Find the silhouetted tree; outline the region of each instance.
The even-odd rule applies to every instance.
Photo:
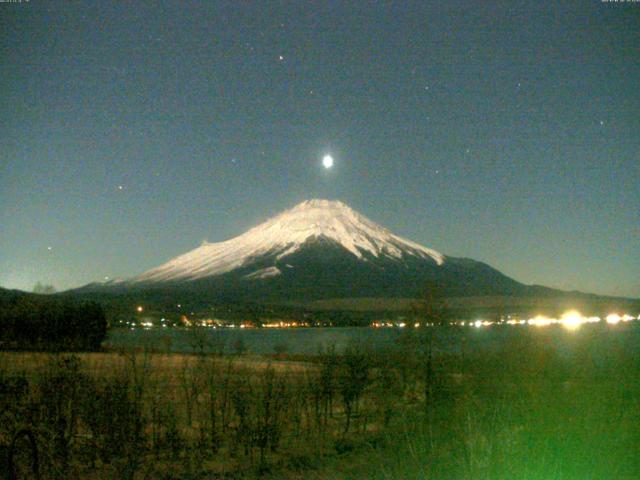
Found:
[[[51,299],[45,299],[28,295],[22,295],[0,302],[0,340],[5,348],[21,348],[52,350],[97,350],[107,334],[107,323],[105,313],[100,305],[93,303],[78,303],[67,300]]]
[[[438,284],[434,282],[430,282],[425,286],[423,298],[416,303],[414,310],[422,326],[422,333],[421,337],[422,341],[423,367],[425,406],[428,409],[433,400],[436,387],[436,382],[439,381],[436,374],[434,362],[434,339],[437,328],[447,326],[451,320],[451,313],[446,301],[444,289]]]

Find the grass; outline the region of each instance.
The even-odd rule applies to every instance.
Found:
[[[600,347],[609,331],[578,332],[577,338],[566,337],[573,349],[561,353],[545,332],[527,332],[517,345],[508,345],[491,355],[469,355],[463,364],[451,359],[442,366],[451,381],[449,392],[425,410],[405,413],[393,429],[386,432],[382,446],[365,450],[358,458],[334,462],[324,470],[308,478],[321,479],[524,479],[539,480],[636,479],[640,470],[640,457],[636,454],[640,439],[640,361],[633,343],[623,336],[608,340],[606,351]]]
[[[386,479],[633,479],[640,473],[640,457],[635,454],[640,443],[640,362],[637,325],[600,326],[583,326],[578,332],[513,327],[497,347],[483,353],[460,350],[434,356],[430,375],[419,336],[383,352],[371,352],[360,346],[343,357],[327,352],[324,356],[289,362],[260,357],[217,357],[137,352],[78,354],[76,362],[65,363],[60,356],[37,353],[0,353],[3,379],[25,377],[30,385],[11,418],[4,415],[1,431],[10,431],[9,421],[29,411],[31,425],[38,429],[45,464],[51,468],[43,478],[168,478]]]
[[[296,372],[304,372],[314,365],[303,358],[299,361],[279,361],[268,357],[258,356],[243,356],[234,358],[230,357],[207,357],[208,361],[214,362],[219,366],[227,365],[230,360],[249,369],[257,371],[272,368],[279,371]],[[81,361],[84,370],[100,376],[115,372],[125,368],[132,358],[131,352],[123,351],[114,352],[86,352],[73,354]],[[3,372],[14,373],[24,372],[32,374],[40,370],[42,366],[59,355],[43,352],[0,351],[0,365],[3,365]],[[183,368],[196,364],[199,359],[198,355],[174,353],[169,354],[138,351],[137,358],[145,361],[148,369],[155,374],[163,373],[167,375],[178,372]]]

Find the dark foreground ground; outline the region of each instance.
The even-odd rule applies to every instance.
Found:
[[[492,349],[479,352],[467,347],[463,335],[456,350],[429,356],[430,335],[426,330],[403,334],[387,349],[370,350],[363,344],[353,344],[341,356],[328,349],[318,355],[295,358],[239,355],[231,356],[154,354],[138,351],[81,354],[77,356],[10,352],[0,354],[0,461],[5,460],[16,432],[26,428],[35,438],[40,478],[96,478],[213,479],[217,478],[342,479],[636,479],[640,470],[640,357],[637,346],[638,326],[597,324],[569,332],[558,327],[516,328]],[[30,464],[34,451],[27,436],[18,436],[14,446],[15,467],[27,478],[34,478]]]

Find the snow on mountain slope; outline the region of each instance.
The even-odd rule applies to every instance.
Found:
[[[197,279],[222,274],[250,264],[253,259],[267,255],[274,255],[278,260],[299,250],[307,240],[322,237],[334,241],[361,260],[365,252],[375,257],[384,256],[399,259],[406,255],[432,260],[441,266],[446,258],[440,253],[395,235],[383,227],[361,215],[340,201],[310,200],[301,203],[237,237],[219,243],[207,243],[158,267],[133,278],[130,282],[158,282]],[[248,278],[261,278],[281,274],[277,268],[272,267],[249,274]]]
[[[273,266],[268,268],[260,269],[245,276],[244,278],[249,279],[259,279],[266,278],[279,275],[281,272],[278,267]]]

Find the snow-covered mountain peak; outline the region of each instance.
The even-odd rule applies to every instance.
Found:
[[[310,209],[317,208],[331,210],[344,210],[353,211],[349,206],[342,202],[338,200],[318,199],[312,199],[301,202],[297,205],[288,211]]]
[[[429,259],[441,266],[446,258],[440,253],[395,235],[388,230],[358,213],[342,202],[322,199],[311,199],[303,202],[235,238],[219,243],[204,243],[199,247],[133,279],[133,282],[161,281],[197,279],[222,274],[242,266],[248,266],[254,259],[267,255],[273,256],[274,262],[299,250],[308,240],[322,238],[335,242],[361,260],[366,253],[375,257],[384,256],[400,259],[405,255]],[[277,269],[270,269],[270,275],[276,275],[281,272]]]
[[[356,230],[362,229],[366,223],[375,225],[342,202],[319,199],[315,199],[303,202],[290,209],[283,212],[270,220],[250,231],[256,231],[264,229],[282,229],[293,233],[304,231],[312,235],[326,235],[331,238],[335,236],[331,233],[339,230],[341,226],[345,228],[349,226]],[[381,229],[383,227],[375,226]]]

